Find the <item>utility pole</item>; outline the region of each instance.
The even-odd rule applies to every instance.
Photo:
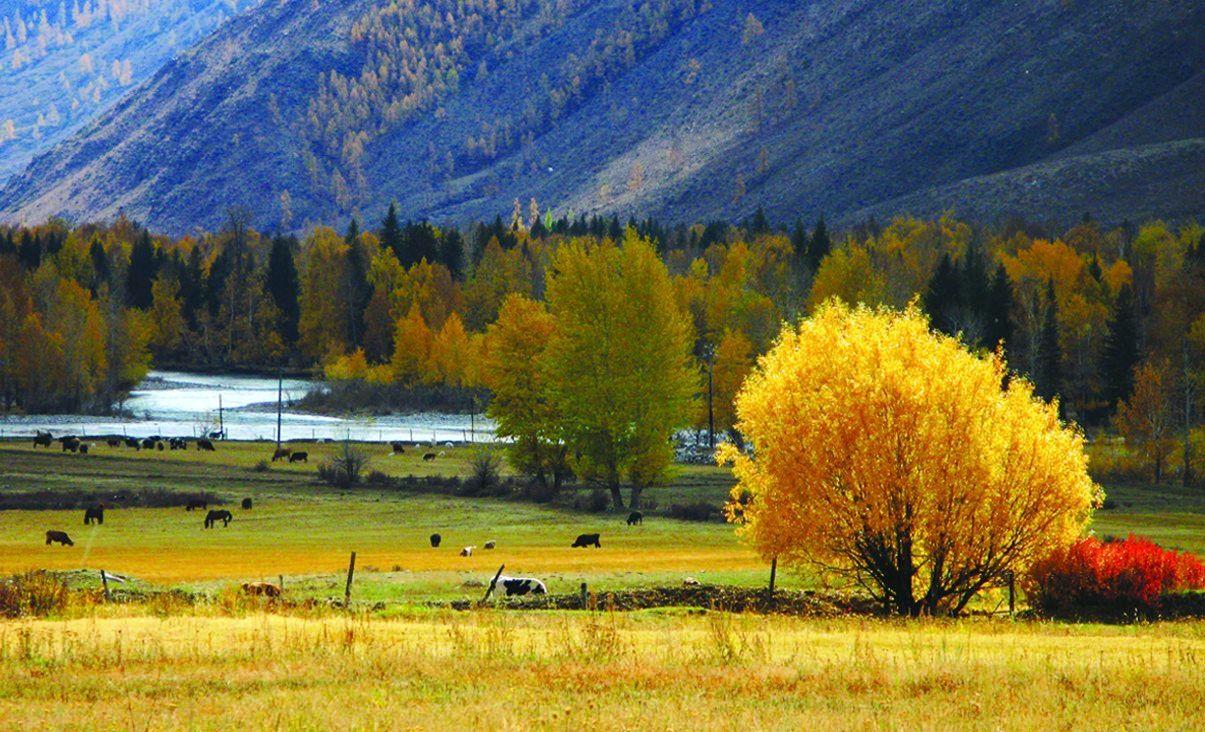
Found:
[[[223,438],[225,434],[224,425],[224,420],[222,399],[222,395],[219,393],[219,439]]]
[[[278,451],[281,447],[282,406],[283,368],[278,373],[278,405],[277,418],[276,441],[276,447]]]

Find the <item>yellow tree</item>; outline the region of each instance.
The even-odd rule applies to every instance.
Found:
[[[301,277],[300,316],[299,322],[300,344],[304,353],[312,359],[332,361],[347,350],[347,305],[342,295],[344,263],[348,247],[339,234],[328,227],[318,227],[313,231],[303,247],[304,264]]]
[[[432,340],[428,370],[428,381],[455,388],[464,386],[470,356],[469,347],[469,339],[460,316],[453,312],[444,322],[442,327]]]
[[[554,253],[547,283],[547,304],[556,324],[546,355],[551,402],[561,417],[567,442],[578,457],[578,474],[599,481],[610,490],[615,508],[624,508],[619,483],[625,474],[632,484],[632,503],[638,505],[642,489],[662,477],[671,460],[673,431],[691,423],[692,400],[699,388],[698,372],[690,357],[691,341],[687,322],[678,308],[668,272],[651,245],[628,229],[622,247],[608,241],[593,245],[571,240]]]
[[[733,463],[738,482],[728,509],[730,519],[746,522],[741,531],[765,557],[815,565],[854,578],[900,615],[960,612],[979,590],[1081,535],[1100,492],[1088,476],[1082,434],[1061,425],[1055,408],[1034,397],[1031,385],[1016,377],[1001,389],[1007,369],[997,356],[976,357],[953,338],[931,332],[927,320],[914,307],[902,312],[828,303],[796,327],[788,327],[745,384],[737,400],[738,428],[753,443],[751,456],[725,445],[719,459]]]
[[[510,463],[516,470],[533,477],[538,498],[548,498],[556,494],[568,472],[567,448],[562,437],[559,418],[549,399],[547,378],[542,361],[556,324],[543,304],[513,293],[503,301],[496,321],[488,327],[480,372],[482,384],[492,392],[487,414],[496,423],[496,435],[505,439]]]
[[[422,380],[427,373],[432,343],[432,334],[416,302],[410,309],[406,316],[397,322],[394,338],[394,350],[391,364],[395,381],[411,387]]]
[[[712,387],[713,418],[715,429],[719,431],[732,430],[736,425],[735,399],[754,363],[753,343],[741,331],[726,331],[720,341],[715,351],[713,364]],[[702,419],[708,418],[705,412]]]
[[[1134,388],[1129,399],[1119,405],[1115,417],[1115,424],[1125,439],[1128,447],[1142,455],[1152,467],[1154,481],[1158,484],[1162,480],[1166,461],[1173,448],[1172,438],[1175,427],[1175,413],[1168,387],[1171,368],[1166,359],[1153,363],[1149,362],[1136,369]]]
[[[813,308],[834,297],[848,303],[860,303],[870,305],[882,304],[887,298],[887,284],[883,276],[874,268],[869,252],[862,246],[852,245],[834,250],[822,263],[815,277],[808,302]]]
[[[150,340],[149,345],[159,357],[174,355],[181,349],[186,323],[183,316],[183,306],[179,294],[179,284],[176,279],[161,276],[156,278],[152,286],[152,305],[149,311]]]

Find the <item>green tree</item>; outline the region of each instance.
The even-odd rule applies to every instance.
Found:
[[[300,285],[294,255],[295,241],[290,237],[278,235],[273,238],[268,260],[266,276],[266,284],[273,303],[281,315],[281,334],[285,345],[292,349],[298,339],[298,326],[300,314],[299,301]]]
[[[153,302],[152,287],[157,271],[157,262],[155,248],[148,232],[144,231],[131,250],[126,282],[127,304],[142,310],[148,309]]]
[[[551,402],[562,417],[567,441],[577,456],[577,473],[603,483],[610,491],[615,509],[623,509],[620,481],[625,475],[632,484],[631,502],[637,506],[643,488],[662,478],[671,460],[673,431],[691,422],[693,399],[699,388],[698,372],[690,356],[691,340],[687,321],[678,308],[669,274],[651,244],[629,229],[621,247],[609,240],[591,246],[575,240],[561,246],[554,254],[548,277],[547,301],[556,325],[547,356]]]
[[[1106,398],[1110,408],[1129,398],[1134,386],[1134,371],[1140,360],[1138,324],[1131,287],[1123,285],[1114,301],[1108,322],[1101,362],[1102,379]]]

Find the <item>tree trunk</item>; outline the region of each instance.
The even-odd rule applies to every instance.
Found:
[[[633,483],[630,490],[630,496],[629,505],[632,510],[636,510],[640,508],[641,503],[640,499],[644,487]]]
[[[1183,486],[1188,487],[1192,482],[1191,427],[1192,418],[1193,392],[1188,345],[1187,339],[1182,339],[1182,377],[1184,396],[1183,406],[1182,445],[1183,452],[1181,477]]]
[[[613,482],[609,484],[614,510],[621,511],[625,508],[620,488],[618,484]]]

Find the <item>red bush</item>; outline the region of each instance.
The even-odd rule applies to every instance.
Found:
[[[1146,539],[1130,535],[1125,541],[1103,542],[1095,538],[1087,538],[1036,563],[1030,570],[1026,587],[1032,602],[1043,610],[1059,612],[1079,609],[1138,610],[1157,608],[1164,594],[1205,588],[1205,565],[1195,555],[1167,550]]]

